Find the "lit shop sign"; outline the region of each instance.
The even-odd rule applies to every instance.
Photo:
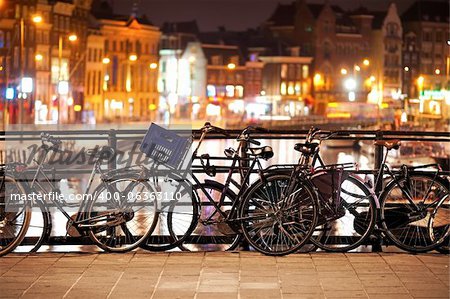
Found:
[[[420,99],[424,100],[439,99],[449,98],[450,96],[450,91],[444,90],[426,90],[422,92],[420,96]]]

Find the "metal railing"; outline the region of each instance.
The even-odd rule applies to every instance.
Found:
[[[357,130],[342,130],[338,136],[334,136],[329,140],[370,141],[385,139],[398,139],[404,141],[450,143],[450,132],[444,132],[391,131]],[[117,150],[119,150],[125,143],[141,141],[147,130],[94,130],[92,131],[84,130],[82,131],[46,131],[46,132],[59,138],[63,141],[92,141],[103,142]],[[280,140],[284,139],[297,140],[301,143],[305,138],[308,130],[269,130],[265,132],[259,132],[252,135],[252,138],[264,140]],[[32,131],[24,131],[18,132],[8,131],[4,131],[0,133],[0,143],[17,142],[29,142],[31,141],[40,142],[40,132]],[[354,172],[362,174],[372,174],[380,168],[383,159],[384,149],[382,146],[374,146],[374,161],[373,168],[369,170],[359,170]],[[55,245],[64,244],[90,244],[88,242],[74,238],[65,238],[56,236],[51,238],[50,243]],[[227,130],[231,137],[211,133],[205,139],[234,139],[242,130]],[[5,147],[0,147],[0,164],[6,163],[6,155],[11,157],[11,153],[7,153]],[[195,139],[199,138],[201,132],[197,130],[188,131],[182,130],[177,132],[186,135],[192,135]],[[15,156],[20,163],[27,159],[25,152],[18,152]],[[77,169],[70,172],[73,174],[86,174],[90,173],[91,169]],[[111,169],[115,169],[119,167],[116,160],[111,160],[107,166]],[[227,166],[221,166],[216,169],[218,173],[230,171]],[[203,173],[203,167],[194,167],[192,171],[196,173]],[[211,160],[228,160],[224,157],[210,157]],[[383,186],[379,185],[375,187],[375,192],[380,192]],[[450,171],[443,171],[442,174],[450,177]],[[67,171],[52,170],[60,175]],[[242,155],[246,153],[245,146]],[[11,162],[10,158],[7,162]]]

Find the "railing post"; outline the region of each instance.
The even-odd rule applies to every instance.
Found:
[[[117,154],[117,140],[116,131],[113,129],[111,129],[108,134],[108,146],[112,147]],[[111,170],[113,170],[117,168],[116,154],[111,159],[109,159],[108,165],[108,169]]]
[[[247,183],[244,181],[246,174],[247,176],[247,170],[249,167],[248,154],[247,156],[248,147],[248,143],[245,141],[241,141],[241,146],[239,156],[240,154],[241,159],[240,163],[240,167],[242,170],[241,175],[241,184],[243,188],[245,188],[244,184]]]
[[[379,180],[376,180],[378,174],[381,170],[383,159],[384,151],[384,147],[380,145],[375,145],[374,164],[374,180],[376,184],[374,187],[376,196],[379,198],[380,193],[382,192],[383,186],[383,179],[381,176]],[[382,252],[382,236],[380,230],[375,230],[374,232],[375,238],[372,242],[372,252]],[[377,131],[375,140],[383,139],[383,131]],[[377,214],[379,212],[377,209]]]
[[[379,172],[382,166],[384,151],[384,147],[380,145],[375,145],[374,164],[375,173]],[[376,184],[375,188],[375,192],[378,196],[382,190],[383,186],[382,187],[383,181],[381,177]],[[383,138],[383,132],[379,130],[376,134],[376,140],[384,139]]]
[[[248,143],[244,141],[241,141],[240,153],[239,154],[241,158],[240,164],[239,166],[242,170],[241,172],[240,170],[241,180],[241,184],[242,188],[246,188],[248,187],[245,181],[245,178],[247,174],[248,169],[250,165],[249,164],[247,152],[248,150]],[[249,243],[243,238],[241,242],[242,249],[245,250],[249,250]]]

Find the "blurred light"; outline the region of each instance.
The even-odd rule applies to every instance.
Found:
[[[104,81],[109,81],[110,79],[110,77],[107,73],[104,77]]]
[[[261,96],[265,96],[266,94],[266,93],[263,89],[260,93]]]
[[[110,58],[106,57],[104,59],[103,57],[102,63],[105,64],[109,64],[110,62]]]
[[[342,75],[346,75],[348,73],[346,69],[344,68],[343,67],[340,71],[340,72]]]
[[[436,75],[440,75],[441,72],[440,69],[436,69],[435,72]]]
[[[80,112],[82,108],[81,105],[75,105],[74,108],[75,113],[76,112]]]
[[[332,112],[327,114],[327,118],[349,118],[351,117],[351,113],[347,112]]]
[[[40,23],[44,20],[43,19],[41,15],[35,15],[32,17],[32,21],[35,23]]]
[[[68,95],[69,91],[69,82],[67,81],[59,81],[58,84],[58,94],[61,95]]]
[[[14,99],[14,97],[15,93],[14,88],[6,88],[5,98],[8,100],[10,100]]]
[[[447,45],[449,45],[450,47],[450,40],[447,40]]]
[[[328,105],[328,107],[333,108],[335,108],[339,106],[339,103],[335,102],[329,102]]]
[[[133,54],[129,56],[129,60],[132,61],[137,61],[137,55]]]
[[[149,106],[149,110],[153,111],[157,109],[157,106],[154,104],[150,104]]]
[[[31,93],[33,90],[33,79],[30,77],[23,77],[21,81],[21,92],[26,93]]]
[[[227,65],[228,69],[233,70],[237,67],[236,66],[234,63],[230,63]]]
[[[347,90],[352,91],[356,89],[356,84],[357,86],[356,80],[352,78],[349,78],[344,81],[344,86]]]
[[[423,76],[419,76],[417,80],[417,84],[421,86],[423,86],[424,82],[424,77]]]
[[[355,65],[354,69],[359,72],[361,70],[360,66],[356,65]]]
[[[348,98],[350,102],[354,102],[356,98],[355,92],[352,91],[348,93]]]
[[[67,101],[68,106],[72,106],[74,103],[74,99],[71,97],[69,97]]]
[[[72,34],[70,36],[69,34],[68,40],[72,42],[73,42],[77,41],[78,37],[76,36],[78,35]]]
[[[375,82],[376,79],[375,76],[371,75],[373,76],[370,76],[369,80],[372,82]]]
[[[315,86],[317,86],[321,85],[322,81],[322,77],[321,75],[317,73],[317,74],[314,75],[313,81]]]
[[[42,61],[43,59],[43,55],[39,54],[36,54],[35,57],[35,61]]]
[[[407,66],[405,66],[404,69],[405,72],[409,72],[410,68]]]
[[[190,56],[188,60],[190,63],[196,62],[194,61],[196,60],[194,56]]]
[[[364,59],[363,62],[363,63],[365,66],[369,66],[370,65],[370,61],[368,59]]]
[[[149,67],[150,67],[150,69],[154,70],[155,69],[159,66],[158,65],[157,63],[151,63]]]
[[[0,66],[0,71],[3,71],[4,70],[3,66]]]
[[[382,103],[381,106],[382,110],[383,109],[389,108],[389,104],[387,103]]]
[[[402,112],[401,117],[401,123],[406,123],[407,121],[407,113],[406,112]]]
[[[133,98],[130,98],[128,99],[128,103],[131,103],[129,104],[134,103],[134,99]]]
[[[206,114],[209,116],[220,116],[221,112],[221,107],[219,105],[209,104],[208,104],[206,108]]]

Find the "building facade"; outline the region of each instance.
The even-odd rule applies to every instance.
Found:
[[[99,19],[100,32],[104,41],[102,61],[104,65],[104,72],[102,76],[91,76],[89,86],[102,86],[102,99],[103,105],[98,105],[94,102],[91,103],[96,109],[96,114],[100,115],[100,121],[136,121],[153,119],[156,115],[159,95],[157,89],[160,32],[158,28],[152,25],[146,20],[133,17],[115,17],[108,19]]]

